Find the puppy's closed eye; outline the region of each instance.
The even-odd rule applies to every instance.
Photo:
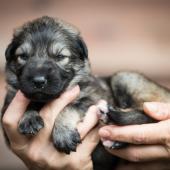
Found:
[[[67,49],[66,48],[62,49],[59,55],[59,56],[70,57],[71,56],[71,52]]]
[[[57,56],[58,60],[57,58],[57,64],[61,69],[65,69],[65,67],[68,63],[69,65],[69,57],[60,55],[61,56]]]
[[[55,59],[56,57],[57,62],[59,65],[63,65],[63,66],[67,64],[68,64],[69,60],[70,55],[71,57],[71,52],[67,49],[66,48],[62,49],[59,53],[60,54],[56,54]]]
[[[22,65],[24,65],[26,62],[28,58],[29,57],[25,54],[20,54],[18,55],[17,56],[17,62]]]

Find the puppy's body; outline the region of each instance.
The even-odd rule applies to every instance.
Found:
[[[27,135],[36,133],[45,126],[42,119],[38,113],[41,108],[46,102],[59,96],[65,90],[79,84],[81,90],[80,95],[76,100],[65,108],[56,119],[52,134],[54,146],[60,151],[67,153],[69,153],[76,150],[77,145],[81,142],[79,134],[76,129],[77,123],[84,117],[88,107],[96,103],[101,99],[106,100],[110,106],[107,113],[108,121],[107,123],[114,123],[119,125],[138,124],[154,122],[153,120],[144,114],[142,108],[143,101],[155,101],[170,102],[170,94],[168,90],[156,84],[139,74],[132,72],[119,72],[108,78],[97,78],[91,74],[89,65],[87,48],[78,31],[73,27],[60,20],[54,20],[53,18],[43,17],[26,24],[15,32],[13,39],[6,52],[7,65],[6,63],[7,81],[9,86],[3,110],[3,114],[19,88],[24,93],[26,97],[30,98],[31,102],[19,124],[19,132]],[[99,144],[92,155],[95,170],[113,169],[117,163],[116,158],[111,155],[104,150],[103,146]],[[112,147],[115,148],[122,146],[122,143],[114,142]]]

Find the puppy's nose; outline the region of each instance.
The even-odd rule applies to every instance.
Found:
[[[44,88],[44,87],[47,83],[47,79],[43,76],[35,76],[33,79],[33,81],[35,88]]]

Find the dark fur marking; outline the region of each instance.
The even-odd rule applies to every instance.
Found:
[[[115,89],[113,93],[113,96],[115,100],[116,105],[121,108],[125,109],[127,108],[134,107],[134,104],[135,102],[130,94],[128,94],[128,89],[127,91],[126,87],[122,87],[122,86],[118,84],[119,85],[115,85]]]

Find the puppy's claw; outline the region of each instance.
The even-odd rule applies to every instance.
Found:
[[[59,127],[54,129],[53,134],[53,141],[54,145],[58,151],[63,152],[67,154],[70,154],[71,151],[76,152],[77,145],[82,142],[81,141],[80,136],[77,130],[78,129],[74,129],[72,130],[65,126],[66,127],[59,128]]]

